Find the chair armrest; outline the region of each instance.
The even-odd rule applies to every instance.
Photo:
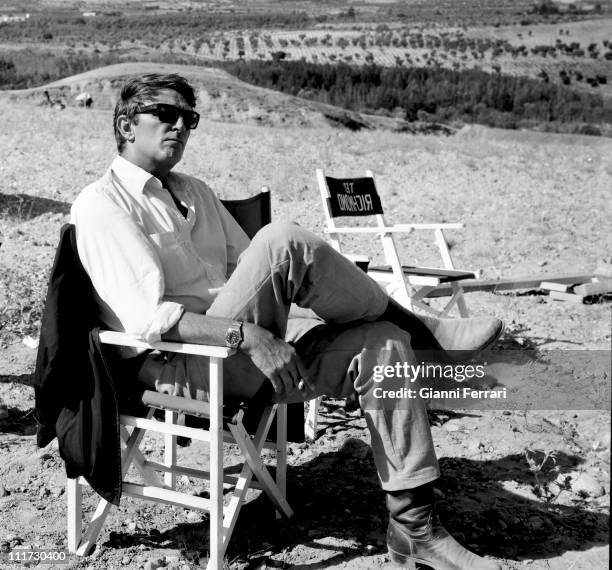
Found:
[[[114,331],[101,330],[99,334],[100,341],[105,344],[134,347],[135,348],[150,349],[171,352],[204,356],[226,358],[235,353],[235,350],[225,347],[187,343],[159,341],[159,342],[149,343],[139,340],[128,334]]]
[[[449,229],[459,229],[463,228],[463,223],[443,223],[439,224],[433,223],[423,223],[421,224],[398,224],[389,226],[351,227],[329,227],[325,229],[325,232],[330,234],[337,233],[370,233],[374,234],[389,233],[395,233],[410,232],[414,230],[426,230]]]

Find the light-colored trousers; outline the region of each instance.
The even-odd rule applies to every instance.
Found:
[[[315,391],[302,391],[297,388],[281,397],[286,402],[305,401],[324,394],[334,397],[346,397],[356,391],[370,431],[373,455],[383,489],[391,491],[416,487],[440,477],[424,402],[420,399],[404,400],[395,407],[383,406],[373,395],[376,384],[373,379],[373,366],[415,361],[415,357],[410,345],[410,335],[393,324],[376,320],[386,309],[389,297],[371,278],[318,237],[294,224],[274,223],[262,228],[241,256],[237,268],[207,312],[209,316],[225,317],[257,324],[289,342],[293,342],[316,387]],[[158,390],[199,399],[207,399],[207,358],[173,354],[164,364],[155,383]],[[224,362],[224,383],[231,387],[232,396],[240,392],[242,386],[250,393],[245,383],[254,382],[259,386],[265,379],[246,354],[239,352]],[[310,318],[289,318],[292,303],[315,312]],[[302,337],[314,324],[319,326]]]

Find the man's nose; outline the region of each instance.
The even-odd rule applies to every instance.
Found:
[[[188,130],[186,124],[185,120],[183,116],[184,115],[179,115],[172,128],[182,132]]]

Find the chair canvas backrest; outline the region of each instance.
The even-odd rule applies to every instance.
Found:
[[[268,188],[263,186],[260,193],[248,198],[231,200],[221,200],[221,202],[242,228],[250,239],[264,226],[271,222],[271,209],[270,192]]]
[[[392,268],[392,275],[387,280],[392,288],[396,290],[400,302],[410,303],[410,296],[404,280],[402,268],[397,249],[392,233],[386,233],[380,229],[388,226],[385,219],[381,202],[376,187],[372,171],[367,170],[364,178],[339,178],[326,177],[322,169],[316,169],[318,184],[326,215],[327,229],[332,247],[342,253],[339,234],[335,231],[337,227],[334,218],[342,216],[347,217],[357,217],[374,216],[376,224],[372,226],[355,228],[353,233],[371,233],[380,237],[386,261]],[[343,234],[351,230],[343,227]]]
[[[329,208],[328,209],[332,217],[347,216],[365,216],[379,214],[383,214],[382,206],[376,188],[373,178],[369,177],[340,179],[329,177],[325,177],[328,194],[327,200]]]

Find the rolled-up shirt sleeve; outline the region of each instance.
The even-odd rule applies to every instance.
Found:
[[[174,326],[185,311],[183,304],[164,300],[165,282],[160,259],[142,229],[116,204],[101,192],[89,191],[86,199],[76,199],[71,211],[71,221],[76,226],[77,246],[80,259],[91,280],[98,297],[114,315],[125,332],[147,342],[159,341],[162,334]]]

